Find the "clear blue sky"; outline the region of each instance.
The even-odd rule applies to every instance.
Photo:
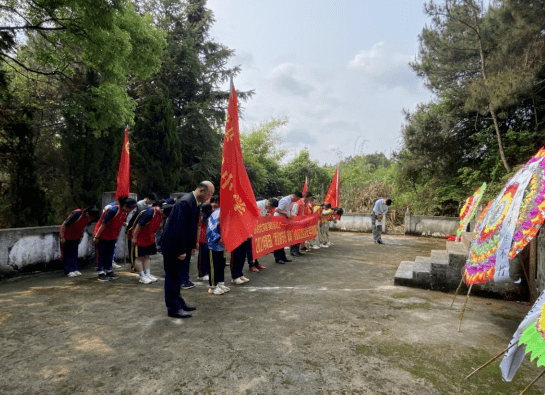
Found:
[[[244,110],[241,128],[243,132],[272,117],[288,117],[289,124],[280,130],[286,148],[291,150],[290,158],[306,147],[315,161],[332,164],[342,157],[379,151],[388,154],[400,148],[400,133],[403,122],[403,109],[413,110],[418,103],[431,101],[431,95],[407,63],[414,59],[418,49],[418,37],[426,21],[421,0],[406,1],[318,0],[208,0],[207,7],[213,11],[216,21],[211,31],[212,38],[237,52],[229,64],[241,65],[242,71],[234,82],[237,90],[255,89],[256,93],[252,99],[242,104]]]

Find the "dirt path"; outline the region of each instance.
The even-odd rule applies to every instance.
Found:
[[[83,276],[70,279],[57,272],[30,276],[20,280],[0,283],[0,338],[1,394],[345,394],[518,394],[540,371],[527,359],[512,383],[503,383],[496,362],[468,382],[463,377],[504,347],[530,306],[524,303],[509,302],[472,297],[460,333],[456,331],[462,299],[450,310],[451,295],[431,291],[393,286],[393,276],[400,260],[410,260],[445,246],[444,240],[398,236],[383,237],[387,244],[383,246],[373,244],[370,235],[351,233],[332,233],[332,247],[314,251],[285,265],[275,264],[271,255],[260,260],[269,270],[259,273],[244,273],[252,281],[221,296],[207,296],[204,282],[183,293],[187,301],[198,306],[192,318],[183,320],[167,318],[164,305],[162,280],[152,285],[140,285],[134,276],[121,269],[120,280],[100,284],[91,268],[83,270]],[[152,273],[162,276],[161,259],[152,262]],[[530,394],[543,394],[545,387],[543,381]],[[192,278],[197,277],[193,262]]]

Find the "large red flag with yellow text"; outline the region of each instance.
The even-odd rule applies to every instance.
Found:
[[[130,192],[130,165],[129,142],[129,132],[128,127],[125,131],[125,135],[123,145],[120,161],[117,178],[117,187],[116,191],[115,200],[122,196],[128,196]]]
[[[220,223],[222,238],[226,251],[230,252],[240,245],[252,234],[260,216],[260,212],[257,206],[255,197],[243,161],[239,132],[237,95],[232,84],[227,113],[227,119],[223,147],[220,189]]]
[[[324,199],[324,203],[330,203],[332,207],[339,207],[340,203],[339,182],[339,171],[338,167],[337,167],[331,183],[327,193]]]

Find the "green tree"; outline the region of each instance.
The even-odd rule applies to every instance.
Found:
[[[142,6],[156,15],[158,25],[167,32],[167,48],[161,69],[155,77],[165,87],[171,101],[181,146],[180,189],[189,189],[202,179],[218,180],[221,167],[221,154],[222,132],[225,120],[225,111],[229,93],[220,89],[223,84],[240,72],[238,67],[228,68],[226,64],[234,51],[221,44],[217,43],[210,38],[209,31],[214,21],[212,12],[206,8],[206,0],[190,0],[183,2],[176,0],[160,0],[152,2],[143,2]],[[236,92],[241,101],[249,98],[253,92]]]
[[[489,84],[490,66],[489,58],[498,46],[496,26],[492,18],[487,18],[486,10],[482,3],[474,0],[445,0],[443,5],[436,4],[433,0],[425,4],[426,13],[431,19],[431,27],[426,27],[420,37],[420,44],[419,59],[411,64],[419,75],[425,77],[428,86],[440,97],[450,95],[463,102],[467,109],[473,107],[477,104],[471,94],[471,88],[476,84]],[[481,92],[481,104],[478,109],[485,114],[490,114],[493,120],[500,157],[506,171],[510,172],[511,168],[505,155],[497,109],[491,103],[492,99]]]
[[[181,142],[177,133],[177,127],[172,102],[165,91],[157,87],[151,89],[150,84],[145,84],[149,89],[142,94],[143,100],[136,110],[136,121],[134,129],[131,134],[131,150],[132,175],[136,181],[136,191],[142,195],[148,192],[153,191],[164,197],[177,190],[180,183],[180,171],[183,165],[181,150]],[[154,85],[158,85],[156,80]]]
[[[106,135],[111,131],[117,131],[124,125],[133,123],[135,103],[127,94],[129,76],[146,78],[159,68],[165,41],[163,32],[153,26],[151,17],[138,14],[130,0],[35,0],[31,2],[11,0],[2,4],[5,26],[0,26],[0,34],[4,43],[11,40],[12,46],[0,46],[0,61],[10,83],[9,106],[15,107],[24,102],[25,120],[25,139],[28,143],[24,150],[19,145],[20,137],[9,132],[18,128],[16,119],[10,116],[2,126],[5,155],[13,157],[27,155],[19,162],[34,164],[26,167],[27,181],[21,184],[14,168],[6,173],[6,184],[15,195],[10,197],[14,202],[23,199],[28,192],[22,185],[34,185],[45,194],[43,202],[53,202],[57,213],[54,221],[59,221],[70,206],[99,201],[99,195],[114,177],[109,164],[104,162],[113,146]],[[81,159],[87,160],[81,167]]]
[[[308,191],[313,193],[318,200],[324,199],[334,174],[334,168],[320,167],[317,161],[311,160],[308,150],[302,149],[297,156],[281,168],[282,177],[285,179],[287,188],[283,194],[290,194],[296,191],[302,191],[306,176],[308,179]]]
[[[244,161],[248,175],[256,196],[261,196],[267,198],[277,196],[285,192],[286,188],[285,181],[280,171],[280,163],[287,152],[283,149],[279,148],[282,143],[281,137],[277,130],[288,123],[287,119],[277,118],[273,118],[270,120],[262,122],[247,133],[241,133],[240,138]]]

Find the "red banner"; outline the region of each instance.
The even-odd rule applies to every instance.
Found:
[[[281,248],[316,238],[317,227],[319,219],[319,213],[308,216],[299,216],[288,219],[283,216],[261,217],[254,230],[252,241],[252,250],[253,258],[256,259]]]
[[[125,134],[121,156],[118,170],[117,181],[117,186],[115,200],[122,196],[129,196],[130,190],[130,165],[129,142],[129,131],[127,127]]]

